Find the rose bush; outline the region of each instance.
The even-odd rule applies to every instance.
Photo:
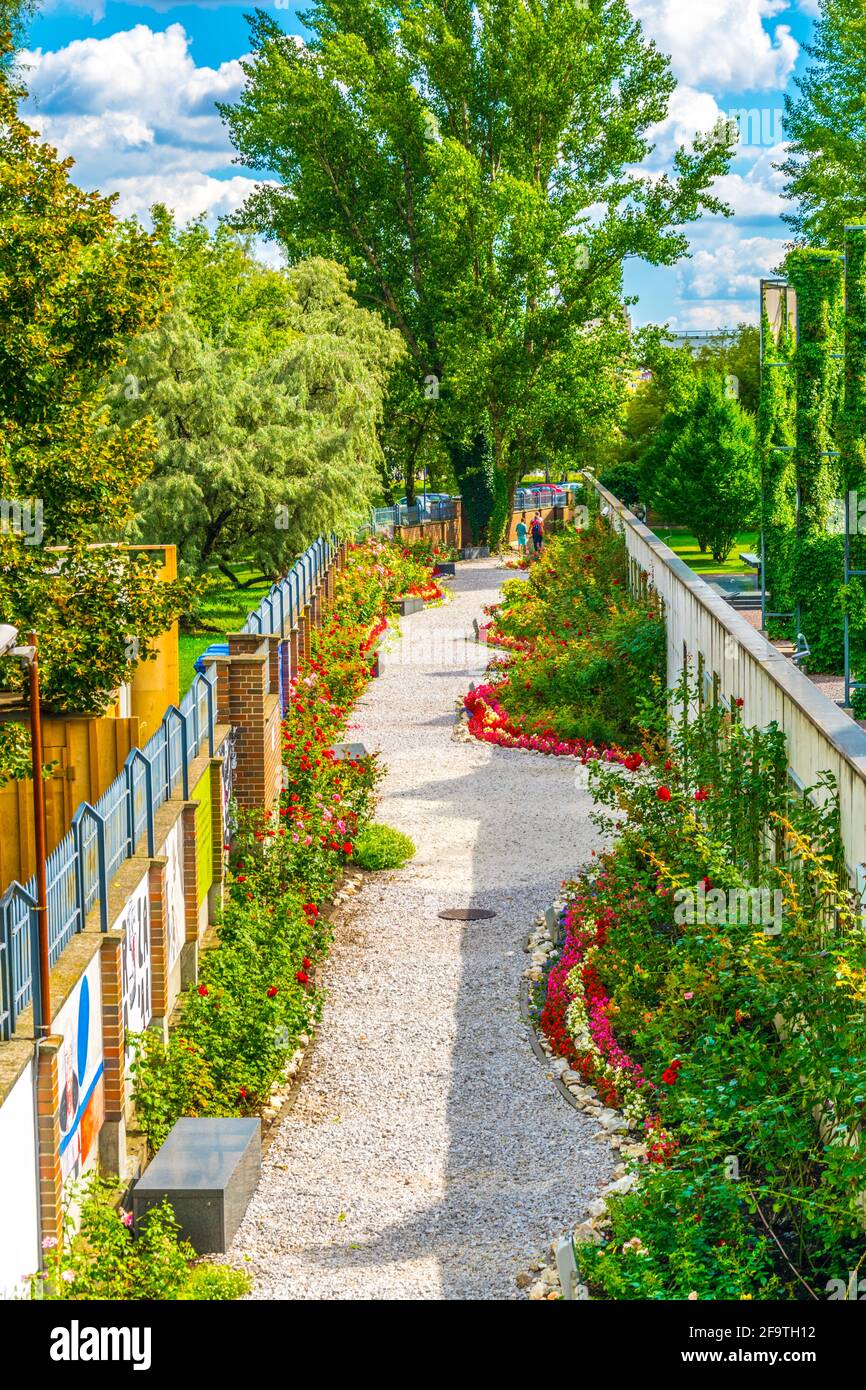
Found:
[[[627,560],[623,541],[600,523],[586,531],[565,533],[550,540],[539,560],[532,564],[529,579],[505,582],[502,602],[487,610],[492,622],[484,630],[487,642],[509,653],[491,665],[495,677],[481,693],[471,691],[465,701],[472,717],[470,728],[475,735],[506,746],[539,747],[530,740],[543,739],[542,751],[582,757],[608,748],[616,755],[642,737],[638,715],[654,677],[661,677],[665,662],[665,626],[654,597],[638,597],[629,592]]]
[[[834,788],[828,777],[804,796],[788,785],[784,736],[776,729],[746,729],[738,705],[704,707],[686,676],[675,693],[665,749],[628,770],[597,763],[591,775],[600,827],[617,830],[614,846],[567,888],[566,944],[536,994],[539,1022],[555,1048],[634,1123],[643,1122],[649,1158],[632,1193],[610,1199],[614,1238],[598,1247],[580,1247],[581,1272],[598,1294],[610,1297],[826,1297],[826,1289],[864,1256],[866,1065],[861,1019],[866,998],[866,938],[847,884]],[[754,890],[780,894],[780,916],[758,914]],[[634,1238],[646,1252],[636,1264]]]

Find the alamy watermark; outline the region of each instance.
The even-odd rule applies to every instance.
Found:
[[[740,147],[761,147],[770,148],[778,145],[784,141],[784,109],[777,108],[733,108],[719,118],[712,133],[719,143],[732,143]]]
[[[780,889],[758,888],[707,888],[703,882],[692,888],[679,888],[674,891],[675,910],[674,919],[678,925],[714,925],[735,924],[760,926],[765,935],[779,935],[782,928],[783,895]]]
[[[36,546],[41,545],[44,535],[43,512],[43,503],[41,498],[18,499],[0,498],[0,533],[22,536],[25,545]]]

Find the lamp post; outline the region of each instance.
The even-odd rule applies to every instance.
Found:
[[[38,963],[39,981],[39,1019],[34,1019],[36,1036],[46,1037],[50,1034],[51,1020],[49,941],[47,902],[47,889],[44,785],[42,775],[43,753],[37,638],[35,633],[31,633],[29,646],[16,646],[19,631],[11,625],[0,625],[0,655],[9,655],[19,659],[28,667],[34,821],[34,843],[36,863]]]

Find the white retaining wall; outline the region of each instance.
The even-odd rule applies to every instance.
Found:
[[[838,784],[842,831],[851,882],[862,889],[866,875],[866,734],[804,675],[609,492],[593,481],[603,512],[624,535],[628,552],[664,602],[668,648],[668,682],[675,685],[687,655],[695,667],[702,654],[705,674],[716,677],[720,695],[729,700],[742,699],[745,725],[764,727],[774,721],[787,737],[789,767],[803,787],[813,786],[822,772],[831,772]]]
[[[36,1138],[35,1123],[34,1067],[31,1059],[0,1109],[0,1299],[12,1299],[25,1296],[22,1278],[38,1270],[40,1266]]]

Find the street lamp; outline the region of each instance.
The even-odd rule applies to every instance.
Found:
[[[34,841],[36,862],[37,904],[37,921],[40,1017],[35,1020],[37,1036],[49,1036],[51,1023],[50,979],[45,838],[45,806],[42,774],[43,752],[37,642],[36,633],[30,633],[30,645],[18,645],[18,628],[4,623],[0,628],[0,657],[8,655],[19,659],[28,667],[34,818]]]

